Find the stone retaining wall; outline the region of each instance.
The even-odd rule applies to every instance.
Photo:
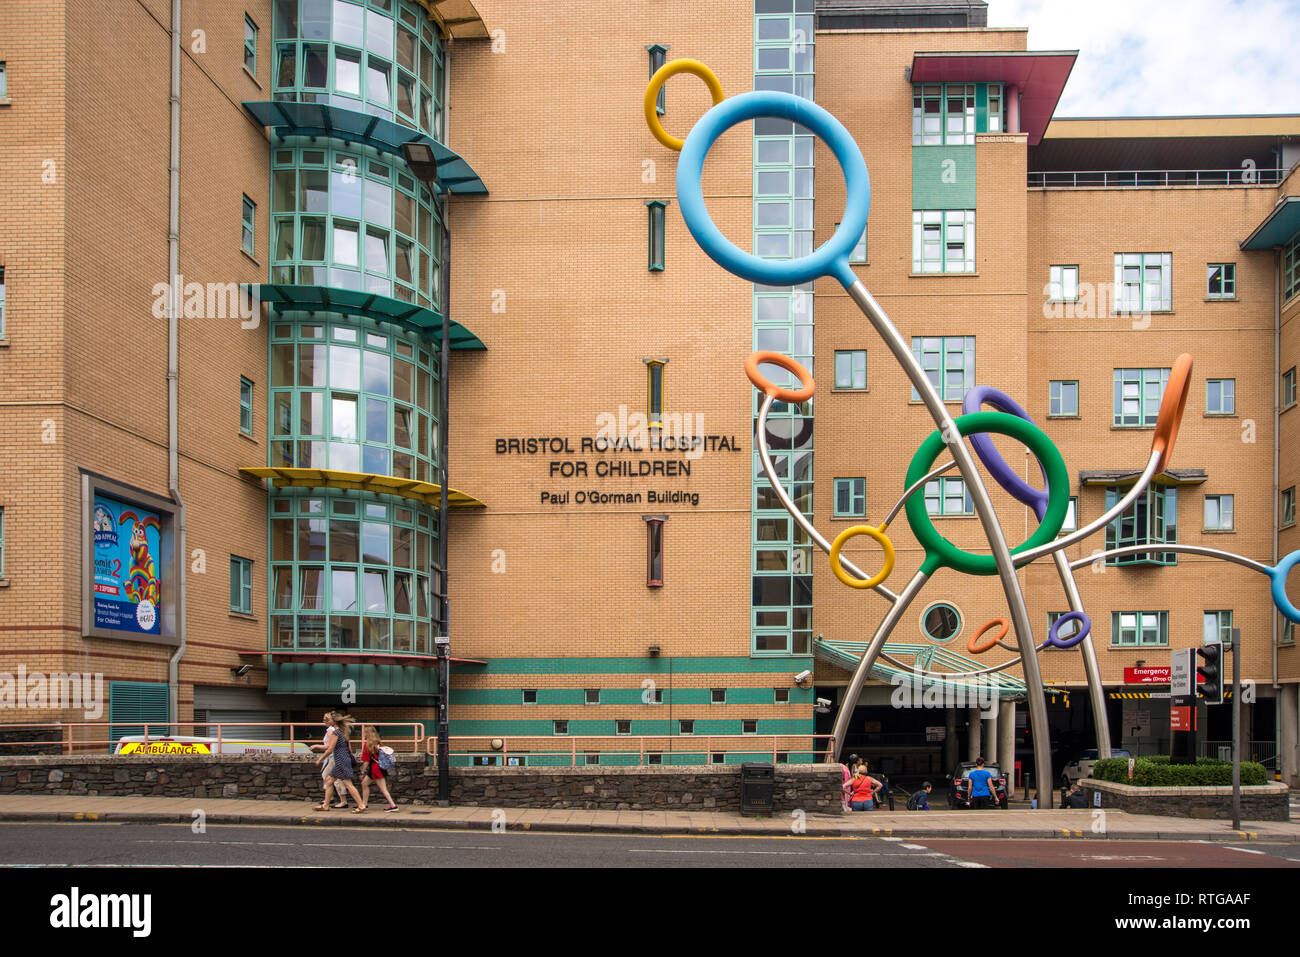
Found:
[[[0,755],[0,794],[36,794],[139,797],[228,798],[319,802],[323,792],[319,771],[312,760],[294,756],[156,755],[146,757],[68,756],[17,757]],[[526,808],[740,810],[741,773],[739,765],[703,765],[695,767],[454,768],[450,769],[452,805]],[[783,815],[795,810],[834,814],[840,807],[841,772],[838,765],[775,765],[773,811]],[[391,789],[398,803],[433,804],[437,799],[437,772],[422,757],[402,757]]]
[[[1095,793],[1101,793],[1101,807],[1135,813],[1202,819],[1232,819],[1232,788],[1228,786],[1198,787],[1140,787],[1088,778],[1080,782],[1090,807],[1095,806]],[[1262,785],[1241,787],[1241,819],[1254,821],[1289,821],[1290,789],[1284,784],[1275,782]]]

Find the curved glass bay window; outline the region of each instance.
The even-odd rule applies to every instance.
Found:
[[[342,651],[381,651],[418,654],[432,654],[431,615],[437,616],[443,580],[438,561],[438,521],[436,508],[370,493],[280,488],[271,499],[271,650]],[[441,634],[441,621],[433,624]]]
[[[276,0],[274,14],[274,100],[320,103],[380,116],[442,140],[445,47],[426,10],[417,3],[399,0]]]
[[[302,146],[273,148],[273,244],[271,277],[274,283],[329,286],[379,294],[441,310],[441,272],[443,225],[441,198],[386,157],[367,147]]]
[[[289,313],[271,324],[270,466],[276,467],[322,468],[386,475],[437,483],[439,462],[438,429],[440,410],[438,355],[416,336],[355,317],[333,321],[296,319]]]

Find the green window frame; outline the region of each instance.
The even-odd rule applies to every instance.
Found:
[[[5,508],[0,505],[0,580],[4,580],[5,576]]]
[[[967,391],[975,385],[975,358],[976,336],[958,336],[954,337],[912,337],[912,352],[943,401],[961,401]],[[913,387],[910,401],[920,402],[919,393]]]
[[[1170,368],[1118,369],[1114,370],[1113,415],[1113,426],[1120,428],[1155,428],[1161,402],[1170,374]]]
[[[1128,509],[1106,526],[1106,550],[1139,545],[1177,544],[1177,488],[1173,486],[1160,486],[1147,489]],[[1177,553],[1154,551],[1107,557],[1106,564],[1112,566],[1137,565],[1177,565]],[[1109,485],[1106,489],[1106,511],[1112,509],[1127,492],[1127,487]]]
[[[0,61],[0,101],[8,99],[7,84],[7,61]]]
[[[1049,417],[1077,417],[1079,413],[1079,380],[1050,380],[1049,385]]]
[[[1211,495],[1207,494],[1204,498],[1204,531],[1230,531],[1234,529],[1234,496],[1230,494]]]
[[[1068,501],[1067,512],[1061,528],[1062,531],[1075,531],[1078,527],[1078,504],[1079,500],[1078,496],[1071,496]]]
[[[663,393],[664,379],[664,369],[667,359],[644,359],[647,369],[647,396],[648,426],[652,428],[662,426],[664,397]]]
[[[1283,247],[1283,269],[1282,274],[1283,296],[1284,301],[1288,300],[1300,293],[1300,233],[1298,233]]]
[[[934,516],[974,515],[973,500],[962,478],[944,476],[927,482],[924,488],[925,503],[927,514]]]
[[[1169,643],[1169,611],[1112,611],[1111,616],[1111,639],[1110,643],[1112,647],[1166,647]]]
[[[1285,409],[1295,405],[1297,401],[1297,370],[1294,366],[1282,374],[1281,393],[1281,408]]]
[[[659,44],[653,44],[645,47],[649,56],[649,76],[652,77],[666,63],[666,52],[671,47]],[[666,84],[662,84],[659,90],[656,101],[656,110],[658,115],[664,115],[666,111]]]
[[[1051,265],[1049,269],[1049,283],[1048,296],[1050,302],[1073,302],[1078,300],[1079,280],[1079,267],[1075,265]]]
[[[1235,378],[1225,379],[1206,379],[1206,415],[1235,415]]]
[[[1115,311],[1118,315],[1166,311],[1172,311],[1172,253],[1114,253],[1114,285]]]
[[[929,274],[973,274],[975,270],[975,210],[913,210],[913,256],[912,273],[916,275]]]
[[[242,195],[242,222],[241,247],[245,253],[251,256],[255,256],[255,228],[256,204],[246,195]]]
[[[665,209],[667,204],[663,201],[655,200],[645,202],[648,210],[648,271],[663,271],[665,267]]]
[[[1289,527],[1295,524],[1295,485],[1281,491],[1281,501],[1280,516],[1281,520],[1280,527],[1284,528]]]
[[[924,635],[932,641],[946,643],[961,633],[963,619],[958,607],[948,602],[936,602],[926,608],[921,617],[921,629]]]
[[[849,262],[853,264],[867,264],[867,227],[866,226],[850,254]],[[838,230],[840,223],[837,222],[834,227]]]
[[[5,267],[0,266],[0,341],[4,341],[6,334],[6,294]]]
[[[1202,642],[1203,646],[1213,644],[1230,644],[1233,625],[1233,610],[1205,610],[1203,614],[1203,631]]]
[[[252,575],[253,561],[239,556],[230,555],[230,612],[248,615],[252,615]]]
[[[244,37],[243,58],[244,68],[256,78],[257,70],[258,26],[246,12],[244,20]]]
[[[835,367],[834,388],[838,390],[852,390],[865,391],[867,387],[867,350],[836,350],[835,355]]]
[[[834,482],[835,495],[834,500],[834,517],[865,517],[865,477],[851,477],[849,478],[836,478]]]
[[[254,384],[247,378],[240,376],[240,432],[251,436],[253,432],[253,394]]]
[[[913,85],[913,146],[952,145],[974,145],[976,129],[976,83],[928,83]]]
[[[983,132],[996,133],[1004,131],[1005,125],[1004,105],[1005,101],[1003,83],[987,83],[987,110],[982,129],[977,125],[977,132]],[[977,112],[977,124],[979,119],[979,115]]]
[[[1207,268],[1207,291],[1206,295],[1208,299],[1237,299],[1235,280],[1235,263],[1208,263]]]

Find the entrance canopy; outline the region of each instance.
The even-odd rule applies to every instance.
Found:
[[[955,673],[948,677],[930,677],[878,660],[871,669],[871,677],[897,685],[909,681],[915,685],[937,683],[943,691],[960,692],[968,696],[980,689],[992,689],[1002,699],[1019,699],[1025,697],[1026,687],[1023,681],[1003,672],[972,677],[964,677]],[[915,668],[948,672],[973,671],[985,667],[981,663],[930,644],[910,644],[889,642],[884,645],[884,652],[905,662],[910,661]],[[814,640],[814,653],[817,658],[850,671],[855,670],[866,652],[869,642],[833,641],[819,638]]]

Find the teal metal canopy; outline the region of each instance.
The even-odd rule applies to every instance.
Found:
[[[281,136],[323,136],[364,143],[380,151],[405,158],[401,147],[406,143],[421,143],[432,150],[437,164],[437,180],[439,189],[460,195],[487,195],[488,191],[476,172],[455,152],[425,134],[382,117],[324,103],[302,103],[286,101],[256,101],[242,104],[262,125],[275,128]]]
[[[953,653],[929,644],[886,643],[883,650],[896,658],[912,658],[914,667],[929,670],[936,670],[933,666],[938,665],[956,670],[950,676],[939,678],[918,675],[914,672],[896,667],[878,659],[872,668],[871,677],[894,684],[909,680],[918,685],[923,681],[934,682],[947,691],[961,689],[968,694],[980,688],[990,689],[1004,699],[1022,698],[1027,691],[1023,681],[1003,672],[972,677],[964,676],[958,672],[979,670],[983,665],[973,659]],[[868,642],[834,641],[819,638],[814,640],[814,653],[816,657],[849,671],[856,669],[867,649]]]
[[[1273,210],[1240,246],[1242,250],[1248,251],[1267,250],[1284,245],[1300,232],[1300,196],[1287,196],[1275,206]]]
[[[383,295],[316,285],[260,284],[258,288],[261,301],[269,304],[278,311],[336,312],[347,315],[357,315],[380,321],[394,323],[415,331],[430,340],[437,340],[441,335],[443,317],[431,309]],[[454,350],[485,350],[486,346],[480,339],[458,322],[449,320],[449,347]]]

